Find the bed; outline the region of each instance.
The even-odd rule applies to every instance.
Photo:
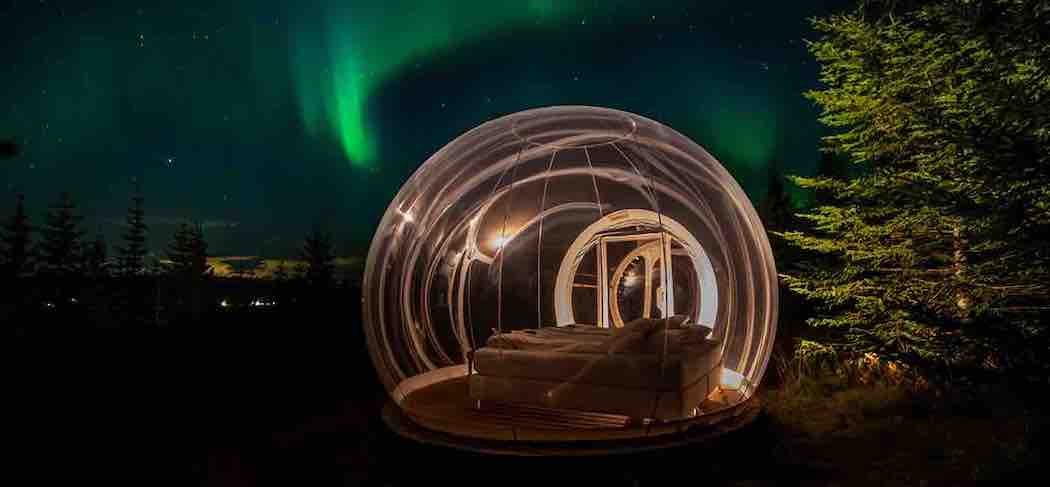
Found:
[[[669,319],[645,319],[632,321],[620,329],[607,329],[584,325],[572,325],[494,333],[483,346],[471,354],[470,396],[483,408],[486,402],[516,403],[553,408],[590,411],[625,415],[635,419],[675,420],[695,416],[697,408],[717,386],[722,363],[720,343],[709,338],[711,328],[686,323],[682,316]]]

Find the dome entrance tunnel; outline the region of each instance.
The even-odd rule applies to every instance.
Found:
[[[389,206],[373,238],[364,275],[364,324],[372,361],[398,412],[423,429],[483,440],[564,440],[647,437],[720,422],[750,400],[767,366],[776,326],[777,276],[766,232],[743,190],[719,162],[689,139],[656,121],[621,111],[591,107],[551,107],[524,111],[487,122],[452,141],[426,161],[405,184]]]

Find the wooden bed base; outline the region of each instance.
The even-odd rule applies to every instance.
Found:
[[[718,435],[746,424],[758,414],[759,402],[755,397],[743,402],[731,391],[716,390],[702,405],[698,417],[674,422],[640,421],[619,415],[515,405],[486,401],[480,404],[469,397],[467,377],[457,377],[432,384],[409,393],[399,405],[391,402],[384,411],[384,420],[398,434],[420,441],[476,451],[516,454],[548,454],[568,447],[567,452],[593,450],[598,453],[625,448],[629,451],[675,445]]]

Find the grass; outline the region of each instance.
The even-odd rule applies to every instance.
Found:
[[[910,389],[892,381],[878,380],[861,383],[847,380],[841,375],[825,373],[813,376],[793,377],[781,388],[765,393],[771,427],[778,442],[775,454],[776,462],[785,465],[801,465],[826,471],[828,484],[847,485],[966,485],[1022,477],[1040,466],[1046,440],[1047,422],[1040,411],[1015,397],[1008,389],[994,387],[968,393]]]
[[[379,417],[387,396],[377,380],[361,336],[349,334],[348,327],[332,326],[322,312],[302,308],[283,314],[243,309],[217,315],[205,327],[108,330],[75,340],[33,335],[20,341],[15,363],[24,364],[12,395],[19,414],[13,443],[37,461],[13,461],[38,476],[53,472],[71,472],[82,477],[126,478],[155,485],[166,479],[180,485],[194,481],[207,485],[336,485],[416,486],[429,484],[494,482],[502,487],[559,485],[652,486],[687,484],[752,486],[837,485],[954,486],[1023,480],[1042,470],[1042,452],[1047,446],[1047,420],[1041,408],[1016,397],[1008,387],[946,392],[919,387],[898,372],[860,361],[845,369],[840,365],[817,371],[775,366],[764,382],[777,385],[760,391],[766,412],[754,423],[708,443],[617,457],[527,459],[470,454],[416,443],[391,434]]]

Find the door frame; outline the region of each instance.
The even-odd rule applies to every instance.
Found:
[[[668,287],[667,283],[673,283],[673,276],[672,259],[666,257],[671,257],[671,244],[674,237],[665,232],[660,233],[652,232],[643,234],[625,235],[604,235],[598,238],[598,277],[603,284],[602,289],[598,294],[598,309],[596,314],[599,318],[598,326],[604,328],[616,327],[616,317],[609,315],[613,308],[612,292],[614,286],[618,281],[609,277],[607,244],[611,242],[645,242],[627,254],[624,259],[630,259],[632,255],[645,246],[659,243],[661,248],[660,267],[661,286],[664,290],[665,308],[664,312],[665,316],[671,316],[675,314],[673,285]],[[645,280],[646,293],[645,301],[647,305],[644,309],[651,314],[651,306],[647,306],[651,299],[651,276],[647,265]],[[622,260],[617,267],[624,265]]]
[[[717,275],[709,257],[695,236],[683,225],[672,218],[649,210],[639,209],[624,209],[605,215],[584,229],[566,251],[559,269],[555,284],[554,296],[557,325],[562,326],[574,323],[574,313],[572,305],[573,283],[577,269],[589,250],[597,245],[602,235],[615,230],[624,230],[643,225],[652,228],[657,228],[670,235],[685,249],[693,263],[696,277],[699,281],[701,302],[696,316],[689,316],[692,320],[712,327],[717,325],[719,298]],[[661,232],[647,232],[659,235]],[[605,292],[599,289],[599,294]]]

